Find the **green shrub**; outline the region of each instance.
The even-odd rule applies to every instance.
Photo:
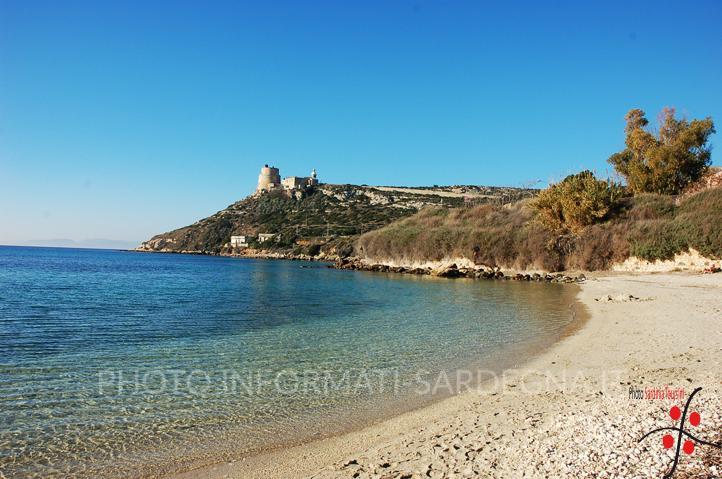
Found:
[[[691,195],[681,202],[675,220],[677,232],[684,232],[689,247],[698,250],[702,255],[712,258],[722,258],[722,188],[714,188]]]
[[[630,255],[651,261],[659,259],[664,260],[671,259],[677,253],[688,249],[688,245],[684,234],[682,234],[674,228],[674,222],[662,220],[656,220],[652,221],[647,221],[635,227],[633,232],[629,236],[628,240],[630,245]]]
[[[569,175],[563,180],[542,191],[532,203],[538,214],[538,218],[545,227],[557,232],[569,232],[577,234],[588,226],[605,220],[616,207],[623,193],[623,189],[611,181],[598,180],[591,171],[583,171],[577,174]]]
[[[675,200],[674,196],[644,193],[634,197],[634,199],[629,198],[625,199],[624,207],[628,210],[626,213],[627,218],[634,220],[640,220],[664,218],[670,218],[674,216],[675,206]]]
[[[664,202],[672,205],[670,214],[668,204],[662,208],[662,213],[654,220],[636,222],[629,236],[630,254],[648,260],[665,260],[672,259],[674,255],[692,248],[698,251],[704,256],[712,258],[722,257],[722,229],[719,225],[722,221],[722,189],[717,188],[700,192],[681,200],[678,207],[673,206],[673,197],[662,197]]]

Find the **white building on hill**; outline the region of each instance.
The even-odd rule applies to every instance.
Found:
[[[304,190],[309,187],[314,186],[319,184],[316,171],[314,168],[309,177],[305,177],[291,176],[281,180],[279,169],[272,166],[264,165],[260,172],[256,192],[264,192],[282,189],[286,191],[293,191]]]

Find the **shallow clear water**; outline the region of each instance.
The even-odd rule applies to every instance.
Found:
[[[311,263],[71,249],[0,247],[0,470],[8,477],[140,477],[238,457],[258,450],[336,433],[432,400],[428,385],[441,385],[436,396],[447,394],[439,375],[470,367],[494,369],[520,361],[526,355],[557,340],[569,325],[573,289],[560,285],[458,280],[342,271]]]

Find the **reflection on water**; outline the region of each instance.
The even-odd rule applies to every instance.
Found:
[[[370,418],[402,410],[433,399],[418,395],[420,380],[461,367],[495,368],[521,360],[518,355],[552,343],[569,324],[573,288],[557,285],[442,279],[331,270],[320,264],[103,251],[0,247],[0,470],[8,477],[129,477],[231,458],[272,446],[306,440],[364,424]]]

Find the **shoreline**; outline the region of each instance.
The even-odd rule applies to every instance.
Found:
[[[680,401],[631,399],[632,390],[672,386],[690,391],[699,385],[705,389],[694,401],[705,419],[700,430],[708,434],[722,426],[721,378],[722,364],[722,332],[715,321],[720,314],[717,297],[722,291],[722,275],[603,273],[581,284],[576,300],[589,312],[578,328],[516,369],[507,369],[500,380],[490,381],[478,388],[367,426],[363,429],[227,463],[197,469],[167,477],[209,479],[279,477],[416,477],[455,474],[465,477],[483,473],[492,477],[516,477],[519,459],[523,457],[526,474],[531,477],[597,475],[613,470],[620,474],[655,478],[665,472],[671,453],[662,448],[660,437],[640,445],[637,440],[646,430],[663,425],[665,408]],[[700,449],[698,453],[681,461],[680,473],[706,470],[722,460],[717,452]]]
[[[586,274],[601,272],[567,271],[551,272],[539,269],[518,270],[511,268],[505,268],[474,263],[466,258],[447,259],[440,261],[432,261],[421,264],[402,262],[398,263],[380,262],[374,262],[354,257],[341,258],[335,255],[325,255],[311,256],[303,254],[275,253],[265,251],[243,254],[210,253],[198,251],[190,251],[150,250],[134,249],[127,252],[173,254],[229,258],[296,261],[301,261],[327,264],[329,268],[343,270],[412,275],[425,275],[451,279],[462,278],[478,280],[508,280],[534,282],[561,283],[580,283],[586,280]]]
[[[366,429],[380,426],[399,417],[427,409],[454,397],[457,393],[448,393],[442,385],[441,392],[432,396],[425,394],[417,396],[412,394],[406,398],[408,402],[403,406],[399,403],[392,406],[387,404],[382,407],[369,409],[367,418],[361,421],[346,419],[347,428],[316,433],[302,439],[292,438],[261,448],[245,451],[238,456],[212,463],[185,464],[188,470],[180,469],[160,475],[153,474],[147,477],[160,478],[177,477],[188,478],[203,477],[204,471],[212,469],[219,465],[253,464],[259,459],[264,461],[268,458],[274,458],[278,455],[284,455],[285,451],[304,448],[317,443],[342,439]],[[561,304],[567,306],[569,318],[568,323],[560,329],[557,335],[548,342],[540,341],[527,344],[520,344],[510,348],[504,355],[504,359],[497,359],[491,367],[485,361],[483,366],[472,366],[478,363],[478,358],[457,366],[458,371],[480,370],[485,372],[494,371],[499,374],[511,365],[519,365],[519,358],[524,358],[522,362],[529,361],[554,347],[558,342],[580,330],[589,318],[585,307],[576,298],[577,289],[574,284],[560,284],[555,287],[565,291]],[[248,476],[244,465],[244,470],[239,477],[276,477],[268,475],[262,467],[257,476]],[[465,391],[476,389],[478,381],[474,378],[466,385],[461,386]],[[544,288],[550,286],[534,285],[527,285],[531,288]],[[474,278],[460,278],[459,281],[474,281]],[[452,384],[456,377],[451,372]],[[282,477],[286,477],[290,472],[283,472]],[[449,278],[437,278],[437,280],[445,281]],[[434,280],[434,277],[420,279]]]

